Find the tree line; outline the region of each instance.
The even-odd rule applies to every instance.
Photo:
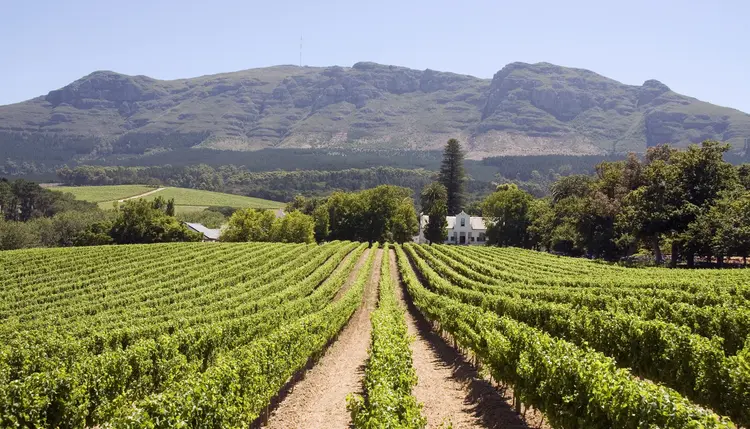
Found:
[[[357,192],[349,192],[337,191],[327,197],[307,198],[300,196],[295,197],[285,208],[288,213],[299,212],[310,217],[314,226],[314,234],[316,241],[347,240],[373,243],[395,242],[402,243],[411,240],[418,232],[418,220],[411,189],[389,185],[382,185],[377,187]]]
[[[253,241],[300,242],[307,243],[340,240],[356,241],[373,243],[395,242],[402,243],[411,240],[418,232],[417,214],[412,199],[412,191],[407,188],[388,185],[383,185],[358,192],[349,192],[337,191],[326,197],[309,198],[299,195],[288,203],[283,214],[266,210],[248,209],[238,210],[230,217],[226,227],[222,232],[220,240],[230,242]]]
[[[174,201],[158,197],[151,201],[137,199],[127,201],[110,211],[100,210],[96,204],[77,200],[72,194],[59,192],[44,188],[35,183],[20,179],[15,181],[0,179],[0,250],[7,250],[36,247],[61,247],[112,244],[129,244],[200,240],[202,236],[191,231],[176,218]]]
[[[721,266],[727,257],[739,256],[746,259],[750,252],[750,164],[735,166],[725,161],[723,156],[731,146],[713,141],[707,141],[682,151],[668,145],[649,148],[643,158],[631,153],[625,160],[604,162],[597,165],[595,175],[573,175],[561,178],[552,184],[550,196],[538,199],[511,184],[502,185],[481,204],[482,215],[488,222],[488,240],[490,244],[540,249],[573,256],[584,256],[614,261],[640,254],[652,254],[656,264],[664,262],[663,249],[669,248],[670,265],[674,267],[682,260],[692,268],[696,257],[703,257]]]
[[[199,222],[214,228],[222,227],[221,241],[266,241],[310,243],[337,240],[345,240],[369,242],[406,242],[418,233],[417,216],[410,189],[396,186],[384,185],[358,192],[337,191],[327,197],[315,198],[296,197],[286,206],[286,213],[280,214],[272,210],[236,209],[228,207],[211,207],[204,211],[185,214],[175,214],[175,201],[158,196],[154,200],[135,199],[114,205],[112,210],[102,210],[95,204],[75,200],[72,194],[53,191],[23,180],[12,181],[2,180],[0,186],[0,250],[36,247],[53,247],[193,241],[201,241],[202,235],[191,231],[179,220]]]

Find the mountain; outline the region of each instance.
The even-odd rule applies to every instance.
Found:
[[[496,155],[591,154],[642,152],[649,146],[668,142],[681,146],[711,138],[732,143],[739,152],[750,135],[750,116],[737,110],[717,106],[675,93],[655,79],[638,86],[626,85],[587,70],[544,64],[511,63],[489,80],[458,74],[360,62],[350,68],[279,66],[169,81],[99,70],[47,95],[12,105],[0,106],[0,158],[21,161],[65,162],[72,159],[91,160],[115,154],[133,155],[197,148],[246,151],[266,148],[385,149],[433,150],[441,148],[449,137],[460,138],[472,158]]]

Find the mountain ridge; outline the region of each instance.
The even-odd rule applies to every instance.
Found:
[[[282,65],[180,79],[161,80],[142,75],[132,76],[105,70],[95,71],[47,94],[20,103],[0,106],[0,148],[5,159],[63,161],[70,159],[94,159],[111,154],[137,154],[195,148],[227,150],[254,150],[266,148],[375,149],[436,150],[450,137],[460,138],[472,158],[501,155],[592,154],[640,152],[655,144],[672,143],[681,146],[710,138],[730,142],[736,151],[743,150],[745,139],[750,138],[750,115],[731,108],[721,107],[673,92],[668,86],[652,78],[640,86],[624,84],[589,70],[559,66],[549,63],[509,63],[489,79],[427,69],[422,71],[403,67],[361,61],[350,67],[304,67]]]

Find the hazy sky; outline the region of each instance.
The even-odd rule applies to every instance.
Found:
[[[63,86],[95,70],[109,70],[164,79],[182,78],[273,65],[298,63],[300,35],[304,36],[303,64],[319,66],[335,65],[350,66],[359,60],[464,73],[489,78],[510,61],[545,62],[588,69],[629,84],[641,84],[648,79],[658,79],[676,91],[706,101],[750,112],[750,0],[598,0],[594,1],[416,0],[337,1],[315,0],[215,0],[199,2],[187,0],[66,0],[0,0],[0,105],[23,101]]]

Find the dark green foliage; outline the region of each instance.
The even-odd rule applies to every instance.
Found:
[[[175,216],[175,205],[174,198],[170,198],[167,202],[165,209],[165,213],[169,216]]]
[[[651,147],[642,160],[632,153],[624,161],[604,162],[597,165],[594,176],[578,175],[562,176],[550,186],[551,198],[534,203],[530,208],[528,230],[531,246],[575,256],[585,255],[608,260],[616,260],[634,254],[642,247],[653,253],[657,264],[662,262],[662,247],[665,242],[671,246],[671,265],[675,266],[681,258],[691,267],[695,255],[722,258],[729,255],[745,256],[745,230],[740,226],[744,218],[740,214],[744,199],[740,197],[749,169],[743,166],[736,168],[724,160],[729,145],[707,141],[680,151],[668,145]],[[505,233],[497,236],[502,237],[513,234]]]
[[[734,255],[743,257],[745,265],[750,254],[750,191],[727,192],[712,206],[707,210],[702,211],[689,225],[684,235],[686,238],[685,247],[696,254],[702,256],[710,256],[715,255],[721,257]]]
[[[327,208],[330,233],[328,239],[333,240],[345,240],[362,241],[371,243],[380,242],[401,242],[409,240],[418,233],[418,228],[416,216],[412,201],[412,194],[409,189],[393,186],[384,185],[356,193],[335,192],[326,199],[325,206]]]
[[[0,181],[0,217],[3,221],[0,225],[0,250],[41,247],[73,246],[77,236],[82,233],[93,223],[105,220],[107,215],[98,209],[95,204],[75,200],[71,194],[65,194],[44,189],[35,183],[22,180],[9,182],[4,179]]]
[[[411,198],[404,198],[396,207],[391,219],[390,235],[391,241],[398,243],[402,243],[410,241],[419,232],[419,220],[413,203]]]
[[[447,210],[449,215],[455,215],[462,212],[465,198],[465,184],[466,176],[464,166],[464,153],[460,144],[457,139],[450,139],[447,143],[444,150],[443,159],[440,170],[438,180],[446,189],[447,193]]]
[[[312,214],[315,224],[314,232],[316,240],[320,242],[324,241],[330,234],[330,221],[329,212],[327,206],[323,204],[318,206],[313,210]]]
[[[39,227],[34,221],[27,222],[7,221],[0,219],[0,250],[9,250],[36,247],[41,246],[41,241]]]
[[[447,213],[447,192],[445,186],[438,182],[434,182],[425,187],[420,196],[420,200],[422,208],[422,214],[428,216],[427,226],[424,229],[424,237],[431,243],[441,243],[445,241],[447,237],[447,223],[446,219]]]
[[[738,165],[737,170],[738,176],[740,183],[746,190],[750,190],[750,164],[743,164],[739,166]]]
[[[81,211],[96,210],[96,204],[76,200],[72,195],[55,192],[42,188],[38,184],[21,179],[13,181],[9,181],[0,178],[0,211],[6,221],[26,221],[40,217],[50,217],[65,211],[76,210]]]
[[[581,175],[572,175],[574,176],[562,177],[551,186],[550,193],[553,203],[556,203],[564,199],[574,197],[580,198],[588,195],[593,179],[591,176]]]
[[[112,224],[110,235],[114,243],[119,244],[153,243],[187,241],[199,241],[202,237],[198,234],[191,231],[175,218],[166,214],[164,210],[160,208],[161,202],[138,199],[126,201],[119,209],[117,215]]]
[[[530,243],[528,230],[531,220],[529,213],[533,201],[533,197],[516,186],[512,185],[500,185],[495,193],[491,194],[485,201],[482,207],[482,212],[487,224],[487,243],[491,245],[523,247],[529,247]]]
[[[113,240],[110,234],[112,226],[110,222],[98,222],[91,225],[75,237],[73,244],[75,246],[93,246],[113,244]]]
[[[211,206],[206,209],[206,211],[219,213],[225,217],[229,217],[238,209],[234,207],[222,206]]]

